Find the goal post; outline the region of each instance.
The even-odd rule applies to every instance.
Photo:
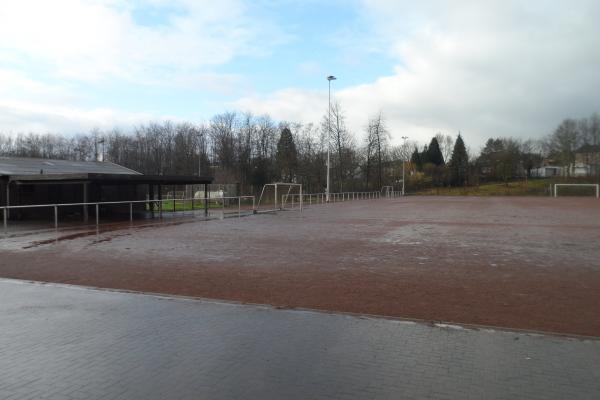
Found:
[[[600,198],[600,184],[554,184],[553,193],[553,197],[558,197],[558,188],[561,187],[591,187],[595,188],[595,196],[596,198]]]
[[[393,193],[393,186],[383,186],[380,191],[382,196],[385,197],[391,197]]]
[[[297,204],[301,212],[303,209],[303,197],[302,184],[292,183],[281,182],[277,183],[272,183],[264,185],[257,203],[256,212],[270,212],[288,209],[289,204],[293,210]]]

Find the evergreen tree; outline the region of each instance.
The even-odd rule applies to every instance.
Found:
[[[415,147],[414,151],[411,156],[411,161],[410,159],[411,164],[415,165],[418,171],[421,171],[423,166],[421,155],[421,154],[416,147]]]
[[[444,161],[443,157],[437,138],[433,137],[427,150],[427,158],[429,162],[437,166],[441,166],[444,165]]]
[[[293,182],[295,177],[295,172],[297,165],[297,151],[291,131],[286,127],[281,131],[281,135],[277,145],[277,149],[276,160],[282,181],[287,182]]]
[[[422,166],[423,166],[430,162],[429,159],[429,154],[428,147],[426,144],[420,154],[420,159]]]
[[[468,157],[463,139],[459,133],[455,143],[451,158],[449,165],[451,174],[452,184],[455,185],[463,186],[467,183],[468,169]]]

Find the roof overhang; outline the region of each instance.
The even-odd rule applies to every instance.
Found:
[[[204,184],[211,184],[215,178],[209,177],[179,175],[139,175],[117,174],[77,173],[75,174],[50,174],[28,175],[14,175],[9,177],[8,181],[20,185],[42,184],[95,183],[107,185],[124,185],[143,184],[166,185],[181,185]]]

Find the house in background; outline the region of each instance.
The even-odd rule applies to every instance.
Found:
[[[594,145],[586,144],[578,148],[574,153],[575,161],[564,166],[558,166],[554,160],[550,159],[545,159],[542,166],[532,170],[532,176],[545,178],[547,177],[562,176],[577,177],[600,176],[600,145]]]
[[[569,165],[569,175],[574,176],[591,176],[600,175],[600,145],[595,145],[585,144],[575,151],[575,162]]]
[[[565,167],[547,165],[546,166],[542,166],[538,168],[531,169],[531,177],[545,178],[559,176],[565,175],[564,174]]]

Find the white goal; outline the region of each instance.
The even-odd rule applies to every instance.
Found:
[[[277,183],[265,184],[259,197],[256,209],[257,212],[270,212],[288,209],[297,209],[302,211],[303,207],[303,197],[302,184],[281,182]]]
[[[383,186],[381,190],[381,196],[384,197],[393,197],[393,186]]]
[[[595,197],[598,198],[600,197],[600,184],[554,184],[553,193],[554,197],[558,197],[559,194],[558,189],[560,187],[590,187],[595,188]]]

